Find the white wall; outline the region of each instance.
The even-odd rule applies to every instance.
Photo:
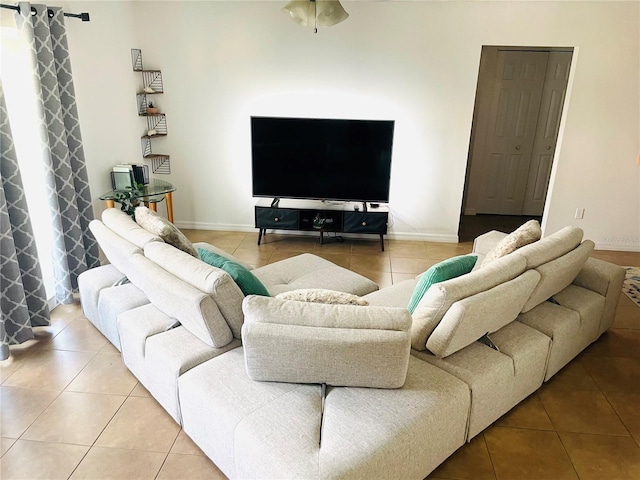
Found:
[[[144,121],[135,114],[135,92],[140,80],[131,70],[129,48],[142,48],[146,68],[161,68],[166,93],[158,97],[158,104],[167,115],[169,135],[154,142],[154,151],[171,154],[172,175],[159,177],[175,182],[174,207],[177,226],[252,230],[254,200],[251,196],[249,117],[253,115],[285,115],[396,119],[390,207],[395,221],[390,234],[396,237],[456,241],[481,45],[570,46],[576,49],[569,96],[544,220],[547,234],[569,224],[579,225],[600,248],[640,250],[640,169],[635,161],[640,149],[640,5],[635,2],[342,2],[351,17],[342,24],[314,33],[291,22],[279,11],[284,2],[210,1],[182,2],[63,2],[73,11],[90,11],[92,22],[68,21],[75,78],[93,196],[108,189],[108,170],[115,163],[140,159],[139,137],[145,130]],[[583,220],[572,219],[576,207],[587,209]]]

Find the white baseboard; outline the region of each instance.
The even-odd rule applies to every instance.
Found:
[[[594,250],[611,251],[639,252],[640,252],[640,244],[623,244],[600,242],[596,242]]]
[[[458,243],[458,235],[434,234],[410,232],[398,232],[390,231],[385,237],[385,239],[415,241],[423,241],[447,243]],[[250,233],[253,232],[257,233],[258,231],[253,225],[227,224],[223,224],[199,222],[176,222],[175,224],[178,228],[202,230],[223,231],[230,231]],[[317,235],[318,232],[293,230],[273,230],[269,229],[268,231],[280,234],[303,235]],[[346,238],[376,238],[376,236],[371,234],[356,234],[338,233]]]

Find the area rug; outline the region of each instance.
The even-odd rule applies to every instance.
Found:
[[[625,267],[626,273],[624,281],[622,290],[636,305],[640,306],[640,267]]]

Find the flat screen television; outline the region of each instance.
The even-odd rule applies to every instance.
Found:
[[[362,120],[272,117],[251,117],[252,161],[252,176],[253,196],[262,197],[374,202],[388,202],[394,129],[394,120]]]

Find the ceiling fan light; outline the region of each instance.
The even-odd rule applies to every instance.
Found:
[[[349,15],[344,9],[338,0],[292,0],[282,8],[283,12],[299,25],[306,27],[315,27],[319,26],[326,27],[335,25],[347,19]]]
[[[315,8],[314,3],[308,0],[292,0],[286,5],[282,9],[283,12],[296,23],[302,26],[307,27],[315,25]]]
[[[338,0],[316,0],[317,8],[317,25],[325,27],[333,26],[347,19],[349,15],[344,9]]]

